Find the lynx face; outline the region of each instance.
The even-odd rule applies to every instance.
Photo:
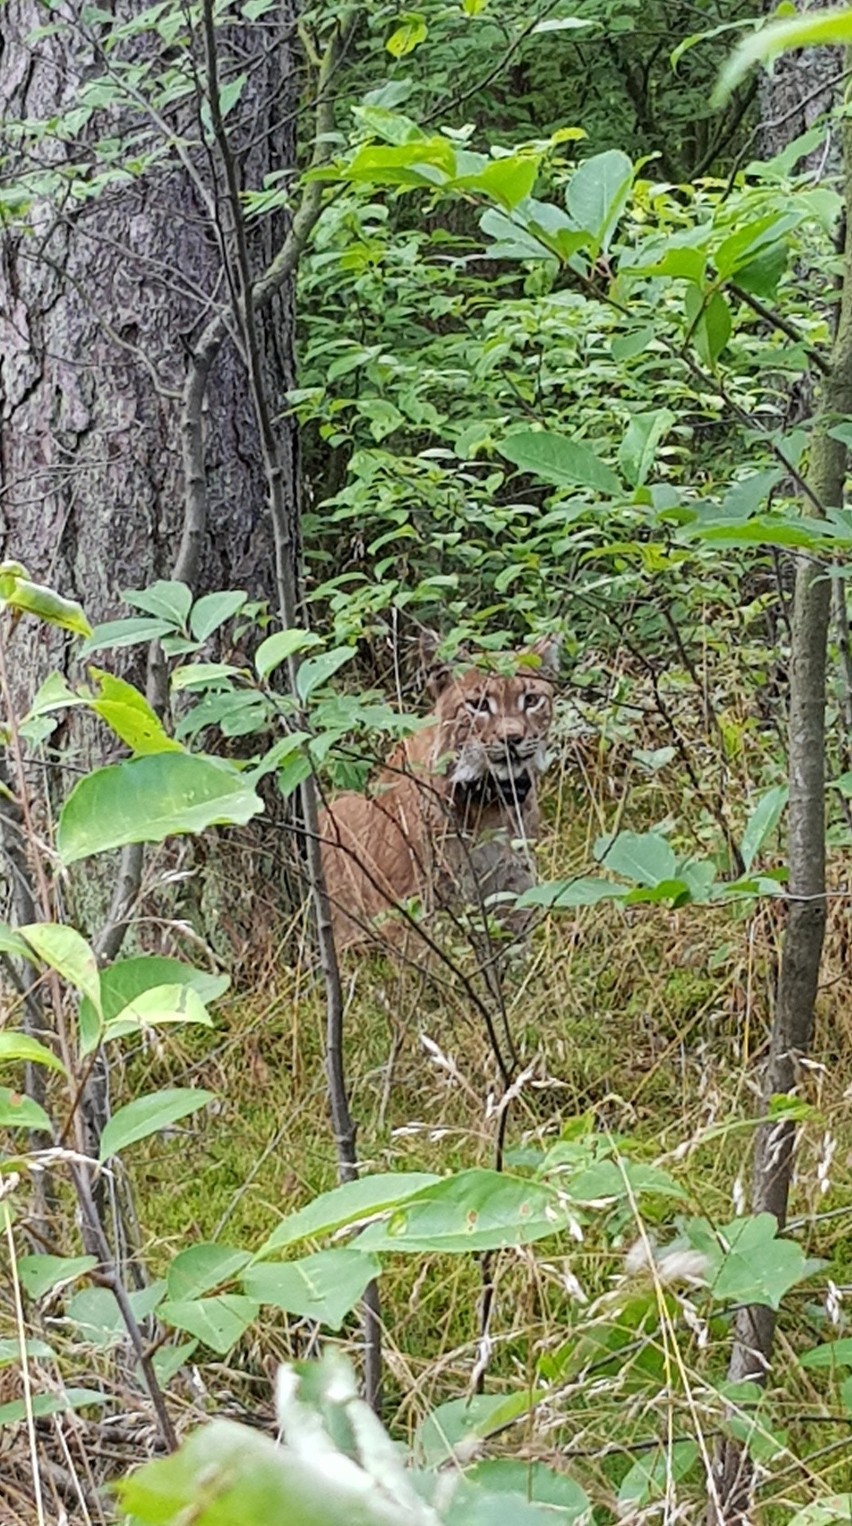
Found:
[[[453,787],[477,792],[480,786],[521,803],[546,764],[546,743],[552,721],[556,654],[555,643],[549,640],[531,649],[539,661],[537,666],[521,666],[515,674],[505,677],[474,666],[458,675],[448,675],[438,692],[435,713],[438,724],[437,744],[439,753],[448,760],[446,776]],[[440,677],[432,679],[434,693]]]

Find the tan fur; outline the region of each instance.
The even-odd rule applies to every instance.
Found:
[[[465,904],[480,905],[496,892],[518,893],[535,883],[530,846],[538,831],[537,779],[545,765],[545,743],[551,725],[557,644],[550,639],[522,654],[514,675],[506,676],[478,664],[457,672],[434,668],[429,683],[437,702],[425,726],[394,749],[368,795],[342,793],[320,817],[324,867],[338,948],[367,941],[398,942],[411,924],[392,909],[417,897],[426,910]]]

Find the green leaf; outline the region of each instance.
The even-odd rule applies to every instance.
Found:
[[[852,40],[852,10],[837,9],[823,11],[815,10],[795,17],[768,23],[741,42],[722,70],[711,100],[712,106],[723,106],[742,79],[758,63],[764,63],[781,53],[806,47],[839,44],[844,44]]]
[[[35,1418],[42,1418],[70,1410],[75,1411],[91,1406],[99,1406],[105,1404],[108,1396],[103,1392],[74,1387],[65,1387],[58,1393],[33,1395],[31,1402],[31,1411]],[[0,1426],[19,1423],[27,1419],[28,1406],[25,1400],[19,1399],[0,1405]]]
[[[369,1282],[379,1275],[381,1265],[377,1258],[353,1249],[330,1249],[295,1261],[277,1264],[256,1264],[243,1275],[243,1286],[246,1294],[261,1304],[266,1304],[339,1330],[346,1316],[359,1302]]]
[[[417,1444],[430,1467],[435,1467],[453,1459],[457,1448],[462,1456],[469,1451],[468,1441],[482,1440],[528,1414],[540,1395],[521,1389],[506,1395],[478,1395],[470,1398],[451,1400],[439,1406],[428,1415],[418,1428]]]
[[[314,692],[328,681],[343,665],[355,656],[354,647],[341,647],[315,657],[306,659],[299,667],[296,684],[299,699],[305,704]]]
[[[194,1431],[173,1456],[143,1465],[117,1485],[122,1511],[130,1513],[139,1526],[164,1526],[182,1519],[196,1526],[343,1526],[423,1526],[414,1511],[395,1502],[392,1494],[351,1459],[340,1454],[316,1422],[317,1450],[297,1452],[249,1428],[219,1419]]]
[[[359,1247],[375,1251],[466,1253],[527,1244],[558,1232],[568,1221],[567,1211],[557,1194],[542,1185],[491,1170],[465,1170],[423,1190],[394,1211],[387,1222],[369,1225],[359,1237]]]
[[[105,648],[118,649],[139,644],[147,644],[172,632],[174,628],[173,624],[160,618],[135,617],[102,623],[94,627],[90,637],[82,644],[78,655],[82,659]]]
[[[221,687],[230,688],[229,679],[246,676],[243,671],[232,664],[224,663],[206,663],[194,662],[175,669],[171,675],[171,686],[174,691],[192,691],[196,689],[202,690],[208,687]]]
[[[622,899],[628,894],[625,886],[600,878],[580,877],[573,880],[546,882],[532,887],[519,896],[517,903],[519,908],[539,906],[556,910],[595,905],[606,900]]]
[[[75,786],[61,811],[57,836],[58,855],[65,866],[91,855],[134,842],[160,842],[173,835],[199,833],[216,824],[244,824],[264,808],[261,799],[229,764],[198,755],[168,752],[144,757],[94,771]]]
[[[167,1324],[187,1332],[221,1355],[227,1354],[257,1317],[259,1305],[250,1299],[238,1294],[220,1294],[213,1297],[191,1300],[169,1300],[160,1305],[158,1314]]]
[[[488,210],[480,217],[480,229],[488,237],[497,241],[489,247],[488,253],[494,258],[530,260],[554,259],[554,252],[528,229],[515,220],[496,210]]]
[[[90,670],[100,686],[100,692],[89,703],[91,709],[103,719],[134,754],[140,755],[160,753],[166,751],[183,751],[181,744],[168,736],[161,722],[143,695],[132,685],[101,670],[94,668]]]
[[[410,53],[428,37],[428,30],[424,16],[420,13],[404,13],[400,18],[400,22],[385,44],[387,50],[394,58],[400,58]]]
[[[560,1169],[560,1184],[573,1202],[580,1204],[627,1200],[646,1194],[683,1199],[687,1195],[667,1172],[653,1165],[622,1159],[618,1160],[602,1159],[572,1175],[564,1173],[564,1167],[559,1168],[560,1145],[558,1143],[542,1163],[542,1170]]]
[[[308,1238],[315,1239],[396,1207],[426,1187],[438,1183],[443,1179],[431,1173],[417,1172],[389,1172],[365,1176],[321,1194],[303,1208],[289,1215],[280,1223],[257,1253],[256,1259],[271,1255],[276,1251]]]
[[[103,1036],[105,1041],[119,1038],[142,1028],[164,1024],[194,1024],[212,1028],[212,1019],[191,983],[184,982],[154,987],[141,993],[125,1006],[105,1027]]]
[[[513,209],[531,195],[538,175],[539,159],[529,155],[517,154],[493,160],[477,173],[458,177],[453,183],[457,188],[481,191],[507,210]]]
[[[91,627],[79,603],[62,597],[46,586],[30,581],[17,564],[0,563],[0,602],[10,608],[32,614],[49,624],[85,637],[91,635]]]
[[[0,1032],[0,1065],[12,1061],[21,1061],[37,1063],[66,1075],[63,1062],[38,1040],[22,1033],[7,1030]]]
[[[641,486],[646,480],[655,462],[657,447],[676,421],[676,416],[664,407],[651,412],[634,415],[631,419],[618,453],[619,463],[628,482],[633,486]]]
[[[852,1338],[846,1337],[819,1345],[802,1354],[799,1359],[802,1366],[809,1369],[818,1369],[838,1367],[852,1367]]]
[[[596,860],[612,871],[643,886],[654,887],[661,881],[674,880],[677,876],[677,861],[673,850],[665,838],[655,833],[638,834],[627,830],[614,837],[605,836],[598,839],[593,847]]]
[[[686,1227],[688,1241],[705,1255],[708,1265],[705,1279],[714,1299],[720,1302],[764,1305],[777,1310],[784,1295],[816,1270],[816,1265],[808,1261],[802,1248],[792,1240],[777,1236],[777,1220],[768,1212],[752,1217],[740,1218],[718,1229],[711,1228],[704,1220],[692,1220]]]
[[[582,1487],[565,1473],[558,1473],[540,1462],[500,1457],[479,1461],[465,1473],[466,1481],[491,1494],[512,1494],[522,1500],[553,1507],[544,1518],[553,1526],[566,1526],[590,1518],[591,1507],[589,1499]]]
[[[746,874],[750,870],[762,846],[777,826],[785,808],[789,797],[789,789],[787,785],[779,785],[766,792],[750,814],[741,845],[741,854]]]
[[[49,1134],[52,1130],[51,1122],[43,1107],[30,1097],[6,1087],[0,1087],[0,1127],[20,1127],[43,1131]]]
[[[583,161],[574,172],[567,190],[566,203],[569,212],[580,228],[587,230],[592,234],[598,247],[605,252],[608,248],[616,226],[627,204],[633,177],[632,161],[620,150],[612,149]]]
[[[126,590],[121,594],[124,601],[132,606],[160,619],[168,621],[171,627],[185,628],[192,601],[191,589],[183,582],[160,580],[144,590]]]
[[[698,1444],[692,1441],[680,1441],[647,1453],[639,1457],[621,1481],[617,1496],[619,1516],[627,1515],[631,1511],[644,1509],[667,1496],[672,1484],[682,1480],[692,1467],[699,1455]]]
[[[195,1300],[212,1289],[232,1280],[252,1258],[248,1252],[215,1243],[202,1243],[179,1253],[170,1264],[167,1275],[167,1287],[169,1298],[178,1301]]]
[[[590,487],[605,495],[617,495],[620,489],[618,481],[611,469],[601,461],[587,445],[546,431],[525,430],[512,434],[497,447],[501,455],[523,471],[560,487],[580,485]]]
[[[823,1498],[810,1503],[800,1510],[790,1519],[788,1526],[848,1526],[852,1518],[852,1493],[827,1495]]]
[[[692,340],[701,359],[705,364],[713,366],[730,339],[732,326],[728,304],[720,292],[713,292],[708,298],[697,286],[689,285],[684,292],[685,308]]]
[[[0,1338],[0,1369],[13,1365],[19,1364],[21,1356],[19,1343],[17,1339],[6,1339]],[[26,1357],[33,1361],[46,1360],[56,1360],[56,1353],[51,1347],[41,1340],[29,1339],[25,1342]]]
[[[18,1272],[21,1284],[31,1298],[40,1299],[47,1293],[60,1286],[71,1282],[91,1271],[98,1265],[97,1257],[89,1255],[74,1257],[63,1257],[46,1254],[22,1256],[18,1262]]]
[[[0,922],[0,953],[6,954],[14,958],[22,958],[32,963],[34,958],[32,949],[22,937],[19,932],[14,930],[7,923]]]
[[[274,669],[294,655],[312,647],[321,646],[321,639],[313,632],[293,628],[277,632],[265,639],[259,646],[255,656],[255,666],[260,680],[264,681]]]
[[[36,923],[19,929],[22,936],[42,961],[54,969],[71,985],[89,999],[96,1011],[101,1012],[100,979],[95,954],[89,945],[75,929],[63,924]]]
[[[117,1025],[125,1009],[133,1005],[148,992],[170,987],[176,994],[167,998],[171,1002],[179,999],[176,988],[190,988],[202,1004],[208,1004],[219,998],[228,988],[230,981],[226,975],[214,975],[174,959],[162,956],[136,956],[129,959],[118,961],[100,973],[103,1020],[111,1040],[136,1029],[140,1024],[128,1014],[128,1026],[119,1029]],[[88,1054],[100,1039],[100,1031],[95,1012],[84,999],[80,1006],[81,1054]],[[158,1021],[150,1012],[144,1020],[149,1024]],[[198,1017],[198,1021],[209,1024],[206,1018]],[[159,1019],[169,1021],[168,1015]]]
[[[65,1310],[66,1318],[76,1326],[75,1337],[80,1341],[99,1350],[107,1350],[126,1341],[127,1333],[123,1315],[113,1292],[107,1288],[91,1285],[80,1290],[67,1301]],[[161,1279],[128,1294],[131,1310],[139,1321],[146,1319],[157,1309],[165,1290],[165,1283]]]
[[[169,1088],[138,1098],[122,1107],[109,1119],[101,1135],[99,1159],[102,1163],[132,1144],[140,1141],[193,1113],[216,1099],[214,1093],[198,1088]]]

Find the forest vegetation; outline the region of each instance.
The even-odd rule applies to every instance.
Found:
[[[757,14],[731,0],[415,0],[411,11],[373,0],[155,0],[154,5],[8,0],[0,10],[0,883],[0,1525],[225,1526],[616,1526],[827,1526],[852,1519],[850,852],[852,838],[851,512],[844,499],[852,432],[851,11]],[[533,876],[519,844],[493,898],[472,853],[463,905],[415,877],[382,927],[320,849],[341,792],[377,832],[380,769],[415,755],[430,708],[458,700],[468,732],[496,712],[483,687],[537,704],[551,760],[522,819],[540,815]],[[433,753],[433,794],[446,810],[448,767]]]

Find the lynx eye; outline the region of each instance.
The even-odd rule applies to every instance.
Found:
[[[532,712],[541,708],[545,702],[545,695],[533,691],[529,691],[523,696],[522,703],[522,708],[527,712]]]
[[[482,716],[487,715],[490,711],[488,696],[483,694],[470,696],[465,702],[466,707],[470,713],[476,716]]]

